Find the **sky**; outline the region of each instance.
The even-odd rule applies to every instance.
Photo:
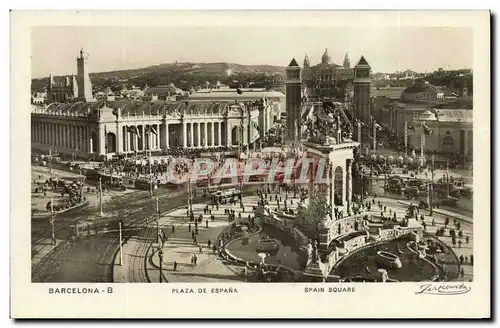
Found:
[[[68,27],[37,27],[32,29],[32,78],[39,78],[53,75],[76,74],[76,58],[81,48],[89,55],[89,72],[101,72],[125,69],[131,69],[172,62],[228,62],[242,64],[264,64],[286,66],[294,57],[301,67],[306,52],[313,65],[319,62],[326,47],[333,63],[342,64],[344,56],[348,52],[352,67],[363,54],[372,67],[372,71],[388,73],[409,69],[419,72],[433,71],[438,68],[449,69],[472,68],[473,60],[473,29],[453,27],[357,28],[325,27],[257,27],[253,26],[217,27]]]

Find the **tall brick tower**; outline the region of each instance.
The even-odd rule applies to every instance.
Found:
[[[354,115],[356,119],[358,119],[366,124],[369,124],[370,114],[371,83],[370,74],[371,68],[366,59],[362,56],[354,68],[354,79],[353,83],[354,89]]]
[[[92,100],[93,96],[92,95],[92,87],[89,75],[88,61],[88,57],[84,52],[82,48],[78,56],[76,60],[77,60],[77,75],[78,89],[78,93],[77,97],[82,100]]]
[[[295,59],[292,60],[286,69],[286,127],[285,142],[294,143],[300,141],[301,112],[301,75],[300,77],[301,70]]]

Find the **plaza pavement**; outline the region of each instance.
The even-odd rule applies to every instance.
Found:
[[[246,218],[252,211],[252,207],[258,203],[258,196],[245,196],[243,200],[245,207],[243,212],[238,203],[233,205],[220,205],[218,210],[208,205],[215,217],[214,221],[210,221],[210,214],[203,214],[203,209],[207,204],[194,204],[193,208],[195,219],[201,213],[204,219],[199,226],[198,245],[202,245],[202,254],[198,246],[193,243],[188,227],[189,223],[186,213],[188,207],[183,207],[161,215],[160,227],[166,232],[168,239],[163,248],[163,270],[164,278],[169,282],[212,282],[243,281],[237,266],[228,266],[221,262],[207,245],[208,240],[214,243],[219,235],[230,223],[224,213],[225,208],[234,209],[238,218],[238,213],[242,213],[242,218]],[[439,237],[441,241],[451,247],[458,257],[462,254],[469,259],[473,251],[473,230],[472,219],[459,214],[444,210],[435,211],[431,218],[427,210],[420,210],[420,214],[424,214],[427,232],[435,236],[436,230],[444,226],[445,217],[449,217],[450,221],[445,236]],[[129,240],[124,247],[124,254],[136,257],[138,247],[148,259],[146,264],[147,276],[150,282],[159,282],[159,257],[157,253],[158,244],[139,240]],[[377,197],[376,202],[381,201],[382,205],[387,206],[386,216],[389,216],[389,210],[396,211],[398,219],[404,217],[409,204],[396,199]],[[461,222],[461,227],[464,234],[462,247],[453,247],[448,231],[453,225],[454,217]],[[463,280],[467,281],[473,278],[473,268],[468,260],[462,265],[465,275]],[[121,280],[131,282],[131,279],[144,279],[144,273],[136,272],[132,274],[122,274]],[[198,259],[197,266],[192,267],[191,258],[195,253]],[[380,213],[376,203],[369,212],[375,214]],[[296,208],[299,200],[289,197],[293,202],[292,208]],[[271,208],[275,208],[274,195],[272,194]],[[141,270],[138,265],[135,269],[127,269],[133,272]],[[177,262],[177,270],[173,271],[173,262]],[[465,244],[465,236],[469,236],[469,244]],[[128,265],[124,255],[124,266],[119,271]],[[191,232],[194,228],[195,223],[191,222]],[[210,226],[206,228],[207,218]],[[172,226],[175,226],[175,230],[172,234]],[[432,227],[432,219],[436,221]],[[284,198],[284,193],[278,195]],[[143,252],[147,249],[147,255]],[[141,242],[142,246],[136,244]]]
[[[240,207],[239,203],[231,205],[220,205],[218,210],[209,206],[215,218],[212,222],[209,214],[203,214],[203,209],[207,204],[193,204],[193,210],[195,219],[202,213],[203,221],[198,225],[199,233],[197,237],[198,246],[193,241],[189,227],[189,223],[193,232],[195,223],[189,221],[187,217],[186,208],[179,209],[161,217],[160,224],[166,232],[168,239],[163,248],[163,271],[168,282],[203,282],[242,281],[243,278],[223,264],[213,252],[212,247],[208,247],[208,239],[213,245],[222,231],[232,223],[228,221],[228,215],[224,213],[224,209],[234,209],[237,221],[239,212],[246,219],[252,212],[252,207],[257,205],[258,197],[254,196],[244,197],[244,211]],[[159,268],[159,259],[155,245],[152,249],[152,260],[155,267]],[[197,257],[197,265],[192,267],[191,258],[195,253]],[[174,260],[177,264],[177,270],[173,271]],[[175,230],[172,234],[172,226],[175,226]],[[202,246],[201,254],[198,245]],[[206,220],[208,220],[208,228],[206,228]]]

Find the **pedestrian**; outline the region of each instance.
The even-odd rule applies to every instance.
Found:
[[[195,236],[193,240],[194,244],[197,245],[197,237]]]
[[[175,261],[174,260],[173,271],[176,271],[177,267],[177,262]]]
[[[176,226],[172,225],[172,233],[176,232],[175,231],[175,227]]]
[[[206,228],[208,228],[208,218],[206,221]]]
[[[203,246],[199,245],[199,251],[201,255],[203,253],[202,248],[202,247]]]
[[[191,232],[191,225],[189,222],[188,227],[188,232]]]
[[[466,236],[465,239],[466,240],[466,244],[469,244],[469,236]]]
[[[470,258],[470,263],[472,267],[473,265],[473,256],[471,253]]]
[[[197,257],[198,256],[194,255],[194,266],[198,265],[197,264]]]
[[[464,276],[464,269],[462,268],[461,267],[460,274],[463,280]]]
[[[460,260],[460,261],[461,266],[464,262],[464,256],[462,255],[461,254],[459,258]]]
[[[459,248],[461,248],[462,244],[462,240],[460,238],[458,241]]]
[[[211,240],[209,239],[207,243],[207,245],[210,249],[211,245]]]
[[[195,233],[193,230],[191,234],[193,241],[195,237]]]
[[[216,246],[214,245],[213,244],[212,248],[214,255],[216,252]]]
[[[194,254],[191,258],[191,266],[192,266],[196,265],[194,263]]]

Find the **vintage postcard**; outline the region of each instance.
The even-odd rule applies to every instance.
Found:
[[[490,318],[490,13],[486,11],[383,12],[285,11],[12,11],[11,16],[11,161],[12,165],[11,214],[11,316],[17,318]]]

